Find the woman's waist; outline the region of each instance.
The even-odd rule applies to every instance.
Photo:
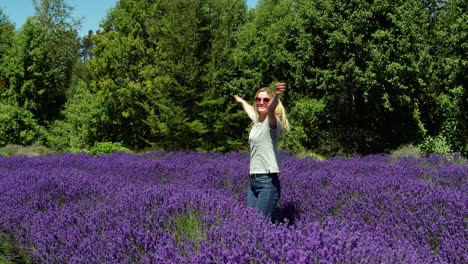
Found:
[[[264,173],[249,173],[250,178],[266,177],[278,177],[279,172],[268,172]]]

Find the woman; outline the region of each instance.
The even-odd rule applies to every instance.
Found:
[[[248,206],[255,207],[274,223],[275,215],[275,208],[280,197],[281,190],[279,178],[280,166],[278,151],[278,143],[279,137],[289,132],[289,123],[286,116],[285,110],[279,99],[280,95],[286,92],[287,88],[285,83],[279,82],[275,84],[276,92],[267,87],[259,89],[256,94],[253,107],[243,99],[237,95],[234,96],[236,101],[241,104],[243,108],[253,123],[249,136],[250,150],[251,153],[249,175],[250,175],[250,182],[248,190]]]

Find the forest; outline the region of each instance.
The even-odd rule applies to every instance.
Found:
[[[468,2],[464,0],[346,0],[260,0],[256,8],[249,9],[244,0],[120,0],[101,22],[101,29],[84,36],[77,35],[81,20],[75,17],[70,3],[64,0],[33,1],[35,12],[20,29],[16,27],[0,7],[0,148],[9,144],[28,145],[39,144],[60,152],[82,152],[106,141],[134,151],[163,150],[189,150],[223,152],[247,150],[250,121],[232,97],[237,94],[252,102],[257,89],[280,81],[288,84],[288,93],[281,97],[291,124],[291,131],[280,143],[281,148],[292,153],[315,153],[323,156],[386,153],[406,145],[417,146],[423,153],[460,154],[468,157],[468,94]]]

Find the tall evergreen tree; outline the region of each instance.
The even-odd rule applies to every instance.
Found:
[[[228,49],[234,45],[232,34],[237,24],[231,21],[242,21],[242,16],[246,9],[244,1],[216,1],[208,0],[186,1],[181,0],[171,1],[162,1],[122,0],[109,14],[103,24],[103,31],[97,34],[94,52],[96,57],[91,61],[98,81],[94,84],[95,91],[108,111],[109,121],[106,129],[109,133],[109,140],[121,142],[128,146],[140,148],[151,145],[161,148],[196,148],[202,146],[205,139],[209,137],[207,133],[211,121],[205,111],[209,111],[213,103],[221,104],[207,99],[222,82],[222,78],[229,73],[229,66],[223,65],[229,54]]]

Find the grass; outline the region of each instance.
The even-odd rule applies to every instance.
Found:
[[[422,155],[422,154],[419,148],[411,144],[406,144],[408,145],[403,145],[401,146],[397,149],[391,152],[391,155],[394,157],[418,157]]]
[[[296,156],[301,159],[303,159],[307,157],[317,160],[321,161],[326,160],[326,157],[317,153],[310,151],[304,151],[300,153],[297,153]]]
[[[0,264],[31,264],[32,262],[27,254],[16,246],[13,237],[10,235],[0,232]]]
[[[165,229],[170,231],[175,238],[178,243],[186,239],[191,242],[192,242],[197,250],[199,241],[199,240],[206,237],[206,228],[203,224],[201,219],[202,215],[201,213],[193,210],[178,214],[172,217],[170,221],[166,222]]]
[[[9,144],[5,146],[0,148],[0,155],[5,156],[25,155],[26,156],[37,156],[50,154],[54,152],[46,147],[38,144],[31,145],[29,146],[25,146],[14,144]]]

